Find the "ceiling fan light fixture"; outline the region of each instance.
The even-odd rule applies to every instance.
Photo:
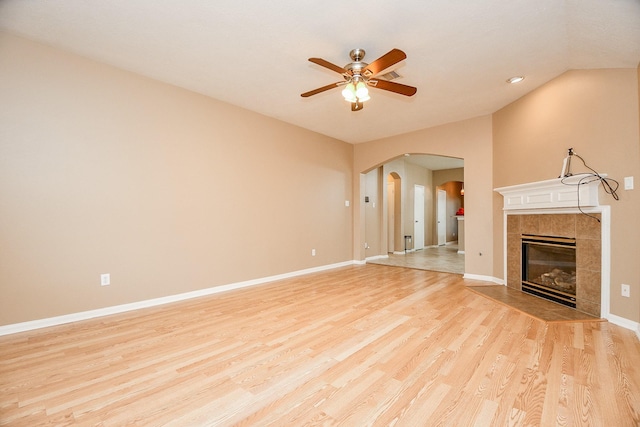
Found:
[[[341,92],[344,99],[351,104],[351,111],[360,111],[363,107],[363,103],[370,99],[368,86],[410,97],[416,94],[417,88],[390,81],[391,77],[387,80],[376,80],[376,76],[383,71],[406,59],[406,54],[398,49],[393,49],[371,63],[363,62],[365,52],[361,49],[355,49],[350,52],[350,56],[353,62],[341,67],[323,59],[314,57],[308,60],[313,63],[338,73],[345,79],[342,81],[326,85],[310,91],[302,93],[301,97],[306,98],[321,93],[339,86],[345,86]],[[397,78],[398,74],[394,73],[392,78]],[[391,71],[383,76],[391,76]]]
[[[357,83],[356,87],[355,94],[360,101],[364,101],[370,99],[370,98],[368,94],[368,90],[365,83],[361,81]]]
[[[345,100],[349,102],[356,102],[357,98],[356,97],[356,91],[355,87],[353,83],[348,83],[345,87],[341,93]]]

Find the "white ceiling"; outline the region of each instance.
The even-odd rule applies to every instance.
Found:
[[[490,114],[569,69],[596,68],[636,68],[640,60],[640,0],[407,0],[400,2],[372,0],[337,1],[265,0],[4,0],[0,2],[0,29],[30,38],[181,87],[351,143],[358,143],[486,114]],[[404,50],[409,57],[395,68],[402,77],[394,81],[418,87],[417,95],[410,98],[372,88],[372,98],[361,112],[352,112],[337,88],[309,98],[300,98],[300,93],[341,80],[341,75],[307,61],[308,57],[320,57],[341,66],[351,62],[347,54],[354,48],[366,49],[365,62],[370,62],[395,47]],[[504,80],[515,75],[527,76],[519,85],[508,85]]]
[[[464,167],[464,160],[458,158],[430,155],[412,155],[409,157],[405,157],[405,161],[422,167],[427,169],[434,170],[455,169]]]

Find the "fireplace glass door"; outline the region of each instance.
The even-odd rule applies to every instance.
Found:
[[[575,239],[561,237],[528,235],[522,235],[522,291],[575,308],[576,282],[576,256]]]

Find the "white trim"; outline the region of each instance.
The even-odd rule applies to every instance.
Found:
[[[581,210],[576,207],[574,208],[556,208],[534,209],[524,209],[504,211],[507,215],[544,214],[569,214],[592,213],[601,213],[603,208],[610,208],[610,205],[601,205],[597,207],[581,207]]]
[[[385,259],[389,258],[388,254],[386,255],[378,255],[367,257],[365,258],[365,262],[367,261],[371,261],[379,259]]]
[[[504,280],[502,279],[491,276],[479,275],[467,273],[464,273],[463,278],[466,279],[484,281],[488,282],[492,282],[500,285],[504,285]]]
[[[600,179],[594,179],[588,174],[580,174],[572,176],[499,188],[493,190],[503,195],[504,201],[503,210],[542,209],[574,207],[592,207],[599,206],[598,193]],[[607,174],[600,174],[601,179]]]
[[[611,275],[611,233],[610,229],[611,225],[611,210],[609,205],[603,205],[601,208],[601,310],[600,317],[604,318],[608,318],[610,311]]]
[[[634,331],[636,331],[636,335],[640,338],[640,323],[612,314],[608,314],[605,318],[612,323],[627,329]]]
[[[95,318],[137,310],[200,297],[262,284],[322,271],[352,265],[364,264],[366,262],[353,260],[328,265],[310,268],[282,274],[224,285],[174,295],[125,304],[42,319],[7,325],[0,326],[0,336],[23,332]]]
[[[393,254],[398,255],[405,255],[405,254],[417,251],[416,249],[408,249],[405,251],[394,251]]]

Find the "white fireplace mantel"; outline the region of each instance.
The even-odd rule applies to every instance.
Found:
[[[493,190],[504,196],[504,210],[542,209],[586,207],[599,207],[598,190],[601,181],[596,177],[589,175],[575,175],[567,177],[498,188]],[[604,178],[607,174],[601,174],[600,177]]]

